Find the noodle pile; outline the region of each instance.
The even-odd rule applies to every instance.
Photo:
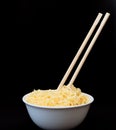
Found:
[[[69,87],[65,85],[63,86],[59,89],[53,90],[52,89],[46,90],[39,90],[41,89],[35,90],[33,91],[29,93],[30,94],[26,97],[26,101],[29,103],[40,106],[73,106],[77,105],[86,104],[88,101],[88,97],[82,93],[80,88],[76,88],[73,84],[71,87]]]

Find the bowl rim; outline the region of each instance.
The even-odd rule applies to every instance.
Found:
[[[88,96],[90,100],[89,101],[88,103],[79,105],[69,106],[41,106],[29,103],[24,99],[31,93],[29,93],[25,94],[22,98],[22,100],[25,104],[26,105],[38,108],[51,109],[60,109],[73,108],[77,108],[87,106],[91,104],[94,100],[94,97],[91,95],[87,93],[83,92],[82,93],[87,96]]]

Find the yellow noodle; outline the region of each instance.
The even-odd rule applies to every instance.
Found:
[[[73,84],[71,87],[69,87],[65,85],[59,89],[53,90],[54,89],[44,90],[37,89],[39,90],[35,90],[29,93],[29,94],[26,98],[26,100],[27,102],[35,105],[44,106],[72,106],[84,104],[88,102],[88,97],[86,96],[82,93],[80,88],[76,88]]]

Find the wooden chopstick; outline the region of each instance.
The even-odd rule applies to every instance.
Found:
[[[69,85],[69,86],[73,84],[76,78],[84,63],[86,59],[92,48],[96,41],[102,30],[108,19],[110,15],[110,13],[106,13],[102,21],[101,22],[101,23],[94,36],[92,40],[85,53],[78,66],[71,79],[68,85]]]
[[[98,13],[98,14],[91,27],[89,31],[81,45],[75,56],[70,65],[64,76],[61,81],[58,87],[59,88],[63,86],[69,75],[77,61],[79,57],[86,45],[89,39],[94,31],[100,20],[103,14],[102,13]],[[74,81],[74,76],[72,80],[71,79],[71,84],[73,79]]]

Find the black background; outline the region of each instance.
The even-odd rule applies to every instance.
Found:
[[[16,130],[25,128],[26,129],[30,128],[34,130],[40,129],[31,121],[28,115],[24,104],[22,101],[22,96],[34,89],[55,89],[58,85],[85,37],[98,13],[100,12],[104,14],[108,12],[111,14],[109,19],[106,24],[96,42],[74,83],[75,86],[80,88],[84,91],[92,95],[95,99],[86,118],[82,124],[78,128],[79,130],[86,129],[113,129],[115,125],[115,119],[116,111],[115,113],[116,105],[115,89],[116,85],[115,81],[116,61],[116,37],[115,39],[116,31],[116,0],[103,0],[101,1],[95,0],[93,1],[83,1],[64,3],[60,4],[56,10],[56,1],[49,3],[43,2],[39,3],[26,1],[18,1],[16,5],[16,13],[13,19],[11,17],[10,21],[13,25],[9,25],[2,34],[6,37],[3,40],[3,46],[1,49],[2,54],[1,55],[1,73],[1,84],[0,107],[0,129],[3,130],[9,129]],[[70,78],[70,76],[66,83],[67,84]]]

